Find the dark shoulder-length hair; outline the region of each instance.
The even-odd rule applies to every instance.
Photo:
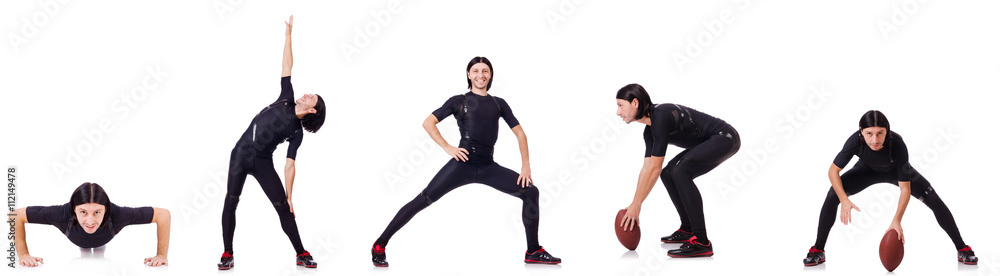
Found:
[[[490,71],[490,79],[488,82],[486,89],[487,91],[491,88],[492,84],[495,74],[493,67],[490,61],[486,57],[476,56],[468,63],[466,71],[468,73],[473,65],[480,63],[485,63],[488,67]],[[467,83],[468,89],[472,88],[471,80],[466,76]]]
[[[106,207],[103,217],[102,223],[99,227],[104,227],[110,220],[111,202],[104,189],[96,183],[86,182],[77,187],[72,195],[69,203],[70,213],[75,214],[75,208],[81,204],[94,203],[102,205]],[[75,224],[79,224],[75,215],[71,217],[71,221]]]
[[[859,122],[859,131],[869,127],[882,127],[886,129],[886,139],[884,143],[886,148],[889,148],[891,157],[893,137],[894,136],[891,131],[890,124],[886,116],[881,112],[877,110],[870,110],[865,113],[861,118]],[[864,138],[861,139],[862,146],[864,146]]]
[[[652,103],[649,95],[645,89],[641,85],[633,83],[634,84],[629,84],[619,89],[616,95],[616,99],[621,99],[631,103],[634,99],[638,99],[638,108],[634,119],[637,120],[649,116],[652,108]]]
[[[864,129],[870,127],[881,127],[886,128],[887,132],[887,136],[889,136],[890,126],[889,122],[885,115],[881,112],[877,110],[870,110],[864,114],[861,118],[859,122],[859,129]]]
[[[317,102],[314,107],[317,113],[309,113],[302,117],[301,122],[302,127],[307,131],[312,133],[316,133],[323,125],[325,121],[325,117],[326,109],[325,103],[323,99],[320,95],[316,95],[317,97]]]

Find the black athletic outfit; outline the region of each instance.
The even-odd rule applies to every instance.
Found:
[[[644,131],[645,148],[645,157],[665,157],[667,145],[673,145],[686,149],[670,160],[662,170],[660,176],[680,217],[681,223],[680,230],[691,232],[704,244],[709,244],[706,229],[701,195],[693,180],[710,171],[735,154],[741,146],[740,136],[736,130],[723,120],[687,107],[675,104],[658,104],[653,106],[650,115],[651,126],[647,126]]]
[[[499,118],[503,118],[510,128],[520,125],[509,106],[503,99],[489,95],[482,96],[470,92],[452,97],[432,114],[440,121],[454,114],[462,136],[459,147],[468,150],[468,162],[463,162],[452,159],[437,173],[425,189],[412,200],[401,208],[375,243],[384,247],[392,236],[416,214],[455,188],[472,183],[481,183],[522,200],[522,218],[527,238],[528,252],[534,252],[540,249],[537,236],[539,220],[539,209],[538,205],[539,191],[534,185],[524,188],[517,184],[519,174],[494,162],[493,152],[498,133]]]
[[[277,100],[259,112],[236,144],[231,153],[228,180],[228,192],[222,216],[223,239],[225,250],[231,253],[233,249],[233,239],[236,221],[235,212],[247,175],[253,175],[276,210],[283,230],[289,238],[297,254],[305,252],[301,242],[296,223],[287,203],[287,197],[282,182],[274,168],[272,157],[277,145],[285,141],[289,142],[286,158],[295,159],[297,150],[302,141],[303,131],[300,122],[295,113],[295,102],[289,75],[281,78],[281,92]]]
[[[854,166],[842,174],[841,178],[844,190],[849,196],[857,193],[876,183],[888,183],[898,186],[899,181],[910,181],[911,195],[925,204],[932,210],[939,224],[949,236],[958,250],[965,246],[951,212],[937,194],[929,182],[908,163],[908,150],[901,136],[891,131],[886,138],[883,148],[878,151],[873,151],[864,141],[859,130],[850,136],[832,163],[840,168],[844,168],[854,156],[859,156],[859,161]],[[839,198],[831,186],[821,210],[815,248],[819,250],[824,250],[829,233],[836,220],[838,213]]]
[[[73,243],[82,248],[93,248],[105,245],[126,226],[136,224],[147,224],[152,222],[154,211],[152,207],[141,207],[135,208],[123,207],[113,204],[108,208],[101,226],[92,234],[87,233],[77,221],[72,207],[67,203],[62,205],[48,206],[30,206],[26,208],[26,218],[29,223],[49,224],[58,228]]]

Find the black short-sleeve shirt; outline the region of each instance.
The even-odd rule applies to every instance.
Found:
[[[152,222],[153,216],[153,207],[121,207],[112,203],[110,210],[107,214],[110,218],[106,217],[107,221],[93,234],[87,234],[78,223],[71,207],[67,203],[62,205],[46,206],[30,206],[26,208],[26,218],[29,223],[48,224],[57,227],[72,242],[79,247],[88,248],[100,247],[106,244],[126,226],[136,224],[147,224]]]
[[[731,126],[725,121],[694,109],[685,106],[674,104],[655,104],[650,112],[651,125],[645,127],[643,136],[645,143],[645,157],[664,157],[668,145],[673,145],[683,148],[689,148],[697,145],[707,140],[710,136]]]
[[[908,150],[901,136],[894,132],[890,131],[889,136],[886,137],[885,146],[878,151],[873,151],[864,141],[859,130],[849,137],[841,150],[834,159],[834,165],[842,169],[847,165],[854,156],[858,156],[860,164],[873,170],[880,173],[888,173],[895,172],[897,176],[897,181],[910,181],[910,165],[908,162]]]
[[[457,95],[450,98],[439,108],[431,113],[440,121],[450,116],[454,115],[460,129],[465,130],[459,147],[470,151],[470,162],[475,159],[492,161],[492,154],[498,135],[499,121],[502,117],[510,129],[520,125],[507,102],[501,98],[490,95],[481,96],[470,91],[462,95]],[[466,112],[461,111],[465,105]],[[464,114],[464,118],[459,118]]]
[[[295,115],[295,101],[290,76],[281,77],[281,91],[277,100],[260,111],[238,141],[237,145],[255,150],[258,157],[271,158],[278,144],[289,141],[286,157],[294,160],[303,138],[303,130],[300,119]]]

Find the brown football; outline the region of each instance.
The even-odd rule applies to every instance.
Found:
[[[616,234],[619,241],[624,247],[630,250],[635,250],[639,244],[640,238],[640,230],[638,221],[636,221],[634,226],[631,231],[627,231],[619,226],[627,210],[623,209],[617,212],[614,225]]]
[[[903,243],[899,240],[897,232],[893,229],[888,231],[882,238],[879,248],[879,253],[882,264],[890,272],[894,271],[900,264],[904,255]]]

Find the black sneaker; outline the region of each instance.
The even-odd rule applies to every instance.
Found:
[[[386,260],[386,256],[385,249],[384,245],[374,244],[371,250],[372,258],[373,265],[377,267],[388,267],[389,263]]]
[[[315,268],[317,267],[317,263],[313,260],[313,258],[309,252],[307,251],[306,251],[296,256],[296,264],[300,266],[304,266],[307,268]]]
[[[690,239],[694,237],[693,233],[679,229],[669,236],[665,236],[661,238],[661,242],[666,243],[686,243]]]
[[[958,261],[968,265],[976,265],[978,262],[978,257],[976,257],[974,252],[970,246],[966,245],[966,246],[958,251]]]
[[[524,261],[525,263],[542,264],[557,264],[561,263],[561,259],[553,256],[546,251],[542,248],[534,252],[526,252]]]
[[[702,244],[696,241],[696,239],[690,239],[687,244],[681,246],[680,248],[668,251],[668,256],[673,257],[709,257],[714,255],[713,248],[711,243],[709,240],[708,244]]]
[[[682,242],[684,243],[677,249],[686,249],[691,247],[691,245],[690,241],[697,239],[697,237],[696,236],[692,236],[691,238],[686,241]]]
[[[821,264],[825,262],[825,250],[819,250],[814,246],[809,249],[806,259],[802,259],[805,266],[815,266]]]
[[[234,258],[231,252],[229,251],[225,251],[222,255],[219,263],[218,264],[218,269],[221,270],[228,270],[234,267]]]

